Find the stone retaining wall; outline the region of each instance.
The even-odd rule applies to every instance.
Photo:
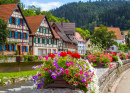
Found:
[[[130,68],[130,59],[126,59],[128,60],[122,60],[123,64],[124,65],[120,66],[116,63],[115,63],[114,67],[109,69],[103,74],[98,78],[98,83],[100,91],[100,93],[108,93],[108,92],[111,88],[113,84],[116,80],[120,74],[129,68]]]

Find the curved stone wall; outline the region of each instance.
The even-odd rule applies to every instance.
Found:
[[[123,65],[121,66],[118,65],[118,63],[113,63],[116,64],[112,67],[114,68],[105,69],[107,70],[102,70],[103,72],[103,74],[99,76],[101,77],[98,78],[98,83],[100,91],[100,93],[108,93],[108,92],[114,83],[121,73],[128,69],[129,67],[130,69],[130,59],[126,59],[128,60],[122,60]],[[97,71],[98,73],[98,68]]]

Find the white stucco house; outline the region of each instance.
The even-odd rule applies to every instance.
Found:
[[[77,52],[82,55],[86,53],[85,40],[83,40],[83,39],[79,33],[77,31],[75,34],[76,39],[78,43],[78,48]]]

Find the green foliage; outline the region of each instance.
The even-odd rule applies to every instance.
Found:
[[[91,38],[92,40],[92,44],[99,45],[97,44],[101,44],[101,48],[106,49],[107,49],[111,46],[113,45],[117,45],[117,42],[111,39],[114,39],[112,38],[116,39],[117,38],[114,31],[109,31],[106,29],[108,28],[102,25],[99,25],[101,26],[97,29],[95,29],[94,33]]]
[[[0,45],[3,46],[5,45],[7,41],[7,37],[9,37],[9,30],[7,30],[7,23],[4,19],[0,18]]]
[[[65,17],[66,20],[67,18],[70,22],[74,22],[76,23],[76,27],[84,29],[88,29],[90,32],[91,35],[93,33],[93,29],[95,26],[99,26],[101,24],[105,25],[110,26],[120,27],[122,31],[122,29],[130,29],[130,19],[129,15],[130,13],[129,8],[130,10],[130,4],[125,4],[128,3],[130,2],[130,1],[120,1],[122,0],[115,1],[113,0],[113,1],[95,2],[75,2],[66,4],[58,8],[51,10],[52,14],[57,17]],[[118,18],[119,20],[119,22],[118,23]],[[117,17],[121,17],[119,18]],[[120,7],[121,6],[123,7]],[[116,9],[113,9],[114,8]],[[111,9],[113,10],[110,10]]]
[[[13,45],[18,44],[20,43],[18,42],[6,41],[7,44],[15,44]]]
[[[1,85],[3,85],[3,83],[8,81],[9,80],[13,81],[12,80],[12,78],[16,78],[21,77],[22,78],[23,77],[33,75],[31,76],[36,75],[37,71],[20,71],[22,72],[18,72],[6,73],[0,73],[0,78],[2,82],[1,81]],[[5,77],[9,78],[6,80],[3,78]]]
[[[127,52],[129,48],[127,45],[119,43],[118,50],[120,52]]]
[[[90,32],[88,30],[84,30],[80,28],[76,28],[76,32],[77,32],[82,36],[85,41],[86,39],[91,37]]]
[[[122,30],[121,35],[124,35],[124,32]]]
[[[21,1],[19,0],[0,0],[0,5],[6,4],[17,3]]]
[[[121,60],[126,60],[127,58],[127,57],[125,53],[121,52],[120,54],[119,52],[119,56]]]

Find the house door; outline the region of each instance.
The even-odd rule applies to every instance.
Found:
[[[18,46],[19,56],[20,54],[20,46]]]

